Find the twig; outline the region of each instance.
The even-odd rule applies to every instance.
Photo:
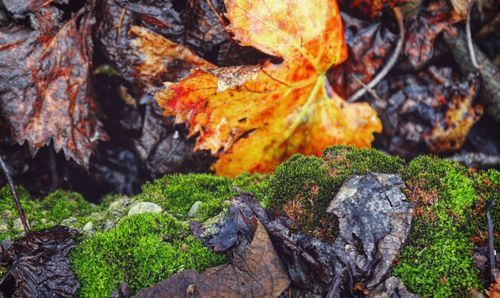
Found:
[[[495,261],[496,253],[494,245],[494,226],[490,211],[494,206],[495,202],[493,199],[488,205],[487,210],[488,233],[488,248],[489,252],[490,268],[493,280],[494,282],[495,280],[495,276],[494,272],[496,267]]]
[[[500,26],[500,14],[498,14],[494,19],[482,27],[479,32],[475,35],[475,39],[482,39],[495,32]]]
[[[7,180],[8,185],[12,194],[14,200],[19,213],[20,218],[26,235],[28,235],[29,231],[29,227],[24,210],[22,207],[13,182],[12,178],[9,173],[9,171],[1,156],[0,157],[0,166]]]
[[[496,121],[500,123],[500,70],[481,50],[478,46],[473,44],[475,53],[481,66],[481,69],[476,69],[472,64],[467,46],[467,39],[464,32],[459,31],[457,36],[453,36],[447,32],[443,33],[444,40],[450,47],[454,60],[460,67],[464,73],[475,72],[479,71],[481,77],[487,94],[482,99],[485,106],[485,111],[493,117]]]
[[[471,12],[474,5],[474,0],[469,0],[468,3],[468,7],[466,19],[466,33],[467,43],[472,64],[476,69],[480,69],[480,65],[478,65],[473,45],[472,37],[470,24]]]
[[[353,78],[361,85],[365,88],[367,92],[371,94],[376,100],[381,101],[383,100],[378,96],[378,95],[375,90],[366,85],[366,84],[355,75],[353,75]]]
[[[500,155],[488,155],[480,152],[478,153],[465,152],[451,156],[450,159],[454,160],[468,167],[484,169],[500,167]]]
[[[228,35],[230,42],[231,40],[234,44],[235,43],[233,38],[231,34],[227,29],[228,24],[226,22],[224,19],[214,6],[211,0],[205,0],[211,11],[212,11],[227,35]]]
[[[348,102],[354,102],[361,98],[368,90],[368,88],[374,88],[389,72],[393,67],[397,61],[402,50],[405,36],[404,18],[399,8],[395,7],[393,10],[398,24],[399,32],[399,39],[395,49],[386,63],[380,72],[367,84],[355,92],[348,100]]]

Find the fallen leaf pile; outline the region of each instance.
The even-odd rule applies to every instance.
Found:
[[[196,70],[177,83],[167,85],[167,89],[156,94],[156,99],[167,115],[175,116],[178,123],[188,123],[191,135],[198,135],[195,150],[208,150],[214,154],[219,154],[219,158],[213,167],[218,174],[232,176],[245,172],[267,172],[272,170],[282,161],[294,153],[320,154],[326,147],[337,144],[350,144],[358,146],[369,146],[373,140],[373,132],[380,132],[382,128],[374,110],[365,103],[348,104],[332,91],[325,74],[330,67],[345,60],[347,55],[339,11],[335,1],[276,1],[272,2],[236,0],[226,1],[227,17],[232,25],[228,28],[242,45],[250,45],[267,54],[282,58],[283,62],[279,64],[268,62],[259,67],[233,67]]]
[[[220,174],[231,176],[244,172],[267,172],[294,153],[319,154],[325,147],[336,144],[374,147],[390,153],[408,157],[424,153],[436,153],[441,155],[479,153],[495,161],[500,155],[500,134],[490,127],[500,120],[500,96],[497,17],[500,7],[493,1],[478,1],[470,11],[472,45],[480,68],[473,66],[465,32],[469,2],[465,0],[441,1],[369,0],[341,1],[331,0],[300,1],[296,0],[169,0],[163,1],[95,0],[2,0],[0,7],[0,153],[18,182],[39,195],[59,186],[75,190],[96,201],[109,192],[136,193],[146,181],[169,173],[209,171],[210,167]],[[88,184],[97,186],[90,191]]]

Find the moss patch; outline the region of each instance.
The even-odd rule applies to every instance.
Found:
[[[394,269],[394,274],[402,279],[405,285],[412,291],[424,297],[468,297],[469,289],[480,287],[477,270],[472,259],[474,245],[470,239],[475,232],[473,205],[477,199],[474,187],[474,182],[465,168],[454,162],[426,156],[414,159],[409,165],[404,174],[405,179],[411,193],[408,197],[416,204],[416,211],[408,244],[401,254],[399,263]]]
[[[194,220],[203,221],[221,212],[228,200],[236,195],[235,185],[242,191],[251,191],[256,193],[258,197],[265,198],[265,175],[255,174],[246,174],[239,177],[234,180],[224,177],[207,174],[177,174],[173,175],[168,175],[146,184],[143,188],[143,192],[137,196],[137,200],[152,202],[157,204],[176,217],[186,219],[190,209],[196,201],[202,202]]]
[[[85,240],[72,252],[71,257],[74,270],[81,284],[79,292],[79,297],[109,297],[123,280],[134,291],[147,287],[166,278],[175,273],[185,269],[191,269],[202,270],[208,267],[220,264],[225,261],[225,255],[215,255],[199,241],[189,234],[188,226],[167,215],[145,213],[137,215],[124,217],[113,230],[97,234]]]
[[[54,192],[39,200],[31,198],[27,191],[20,187],[17,187],[17,192],[26,215],[32,229],[37,230],[48,228],[61,223],[61,221],[69,217],[83,217],[100,208],[89,203],[78,193],[59,190]],[[9,189],[6,186],[0,189],[0,209],[2,213],[2,217],[0,220],[0,229],[0,241],[9,238],[16,238],[22,235],[22,229],[14,229],[13,224],[14,220],[19,217],[15,204]]]

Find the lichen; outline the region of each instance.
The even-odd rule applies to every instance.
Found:
[[[85,240],[72,252],[71,258],[74,271],[81,285],[79,292],[79,297],[109,297],[121,282],[125,282],[134,291],[147,287],[168,277],[175,273],[185,269],[193,269],[200,270],[223,263],[225,259],[225,255],[218,255],[212,252],[199,241],[189,234],[188,225],[180,222],[170,215],[162,214],[144,213],[123,218],[114,229],[106,232],[100,232]]]

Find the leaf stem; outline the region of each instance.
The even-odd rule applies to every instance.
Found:
[[[318,76],[314,85],[305,103],[301,108],[299,114],[295,117],[293,122],[289,127],[285,133],[285,138],[289,138],[291,135],[304,119],[306,115],[309,111],[309,107],[314,101],[318,92],[325,83],[326,79],[326,77],[324,73]]]

